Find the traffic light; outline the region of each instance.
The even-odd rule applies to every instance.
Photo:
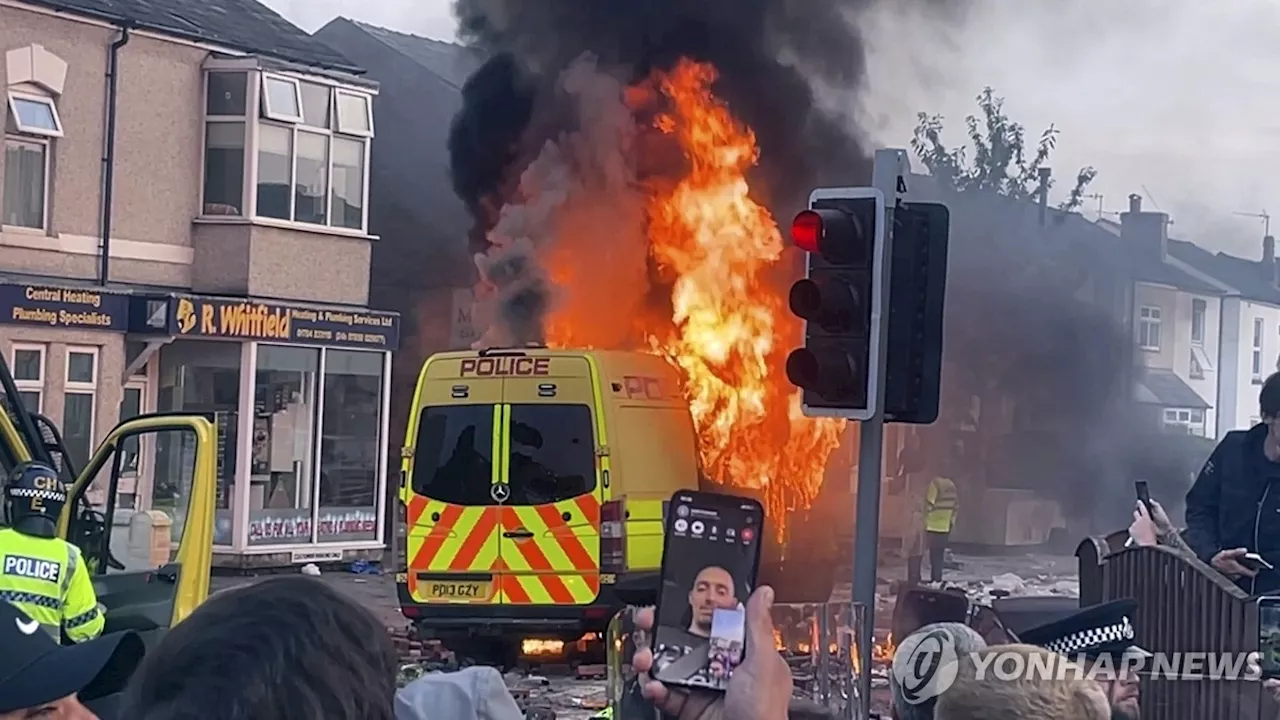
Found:
[[[864,420],[874,416],[877,407],[876,370],[869,360],[878,354],[880,306],[884,257],[883,229],[885,210],[883,193],[873,188],[823,188],[812,192],[808,209],[797,214],[791,226],[792,241],[807,253],[806,276],[792,286],[788,300],[793,313],[805,321],[804,345],[787,356],[786,370],[789,380],[803,390],[803,408],[806,415]]]
[[[943,342],[943,322],[949,234],[949,209],[941,203],[899,203],[893,215],[891,250],[885,377],[884,412],[886,422],[929,424],[938,418]]]

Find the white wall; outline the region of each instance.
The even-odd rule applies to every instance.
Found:
[[[1227,300],[1222,316],[1224,324],[1229,323],[1234,329],[1234,334],[1230,329],[1226,334],[1228,342],[1224,343],[1222,364],[1231,369],[1221,377],[1220,395],[1223,399],[1224,414],[1218,428],[1219,438],[1231,430],[1248,428],[1259,415],[1258,396],[1262,380],[1277,370],[1280,360],[1280,307],[1234,298]],[[1259,373],[1253,373],[1253,344],[1255,319],[1262,322]]]

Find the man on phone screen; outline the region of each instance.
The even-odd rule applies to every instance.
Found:
[[[1259,397],[1261,422],[1249,429],[1229,432],[1215,448],[1186,497],[1187,542],[1199,558],[1233,580],[1245,591],[1255,595],[1280,591],[1280,573],[1246,557],[1254,552],[1273,567],[1280,567],[1280,373],[1275,373],[1264,382]]]
[[[701,569],[695,577],[688,594],[689,622],[683,630],[670,627],[658,629],[661,641],[655,654],[654,666],[658,679],[677,680],[709,686],[719,685],[718,680],[712,676],[708,651],[714,616],[717,609],[731,609],[739,607],[734,577],[723,567],[712,565]]]

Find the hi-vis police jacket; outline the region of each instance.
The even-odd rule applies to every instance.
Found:
[[[64,630],[68,638],[78,643],[97,637],[103,630],[105,619],[99,609],[95,592],[85,563],[78,548],[58,538],[43,538],[31,536],[6,528],[0,530],[0,599],[15,605],[57,639]]]
[[[949,533],[954,525],[955,515],[958,508],[958,494],[955,484],[951,479],[944,477],[936,477],[927,488],[925,510],[925,528],[927,532],[942,533]]]

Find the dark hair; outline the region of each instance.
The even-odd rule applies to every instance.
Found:
[[[272,578],[252,585],[216,594],[170,631],[146,657],[126,693],[123,716],[134,720],[267,720],[393,720],[398,658],[388,631],[369,612],[324,583],[303,575]]]
[[[1280,416],[1280,371],[1269,376],[1263,384],[1259,395],[1260,415],[1265,420]]]

